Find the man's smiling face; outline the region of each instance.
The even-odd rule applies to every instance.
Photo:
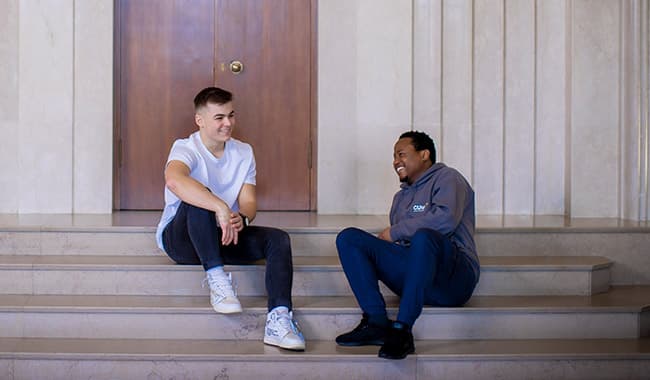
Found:
[[[420,151],[416,151],[414,146],[410,137],[406,137],[398,140],[394,147],[394,155],[393,166],[401,182],[407,182],[409,185],[413,183],[431,166],[429,158],[429,151],[426,149]]]

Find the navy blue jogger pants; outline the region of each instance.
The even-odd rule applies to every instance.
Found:
[[[421,313],[424,305],[441,306],[461,306],[469,300],[478,280],[466,255],[459,251],[449,238],[432,229],[420,229],[413,236],[408,247],[385,241],[365,231],[355,228],[347,228],[338,234],[336,243],[341,263],[354,294],[362,310],[372,319],[381,320],[386,318],[386,304],[380,291],[378,281],[382,281],[385,285],[400,297],[399,311],[396,320],[412,326]]]

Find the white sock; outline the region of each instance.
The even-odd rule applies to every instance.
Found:
[[[274,308],[269,312],[269,314],[275,312],[279,313],[280,314],[285,313],[289,313],[289,311],[288,307],[284,306],[278,306]]]
[[[208,275],[214,275],[225,274],[223,267],[224,266],[219,266],[211,268],[205,272]]]

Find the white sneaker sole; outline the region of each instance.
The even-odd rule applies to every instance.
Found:
[[[272,339],[265,337],[264,339],[264,343],[268,345],[275,346],[285,349],[299,351],[303,351],[305,350],[305,346],[304,342],[296,342],[292,344],[287,344],[289,343],[282,344],[282,342],[278,342]]]
[[[241,313],[243,310],[240,304],[212,304],[213,310],[218,313],[224,314],[228,314]]]

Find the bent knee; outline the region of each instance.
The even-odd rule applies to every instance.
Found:
[[[352,242],[357,241],[360,233],[363,233],[363,231],[355,227],[348,227],[338,233],[336,239],[336,243],[337,247],[348,244]]]

